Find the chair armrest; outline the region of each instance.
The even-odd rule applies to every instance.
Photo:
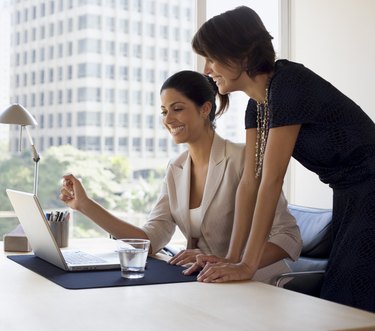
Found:
[[[325,271],[323,270],[315,270],[317,271],[312,271],[294,272],[284,273],[278,276],[275,281],[275,285],[278,287],[282,287],[286,289],[301,293],[319,297]]]

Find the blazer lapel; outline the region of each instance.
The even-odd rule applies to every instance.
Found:
[[[176,187],[177,207],[180,218],[177,222],[182,229],[183,234],[185,232],[190,237],[190,217],[189,210],[190,188],[191,164],[191,160],[188,154],[187,158],[179,164],[172,165],[172,170],[175,183]]]
[[[216,134],[215,135],[210,155],[210,160],[206,180],[204,192],[201,207],[202,205],[202,221],[204,218],[205,214],[215,195],[220,185],[225,172],[226,164],[226,145],[225,140]]]

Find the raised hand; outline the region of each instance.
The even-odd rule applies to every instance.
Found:
[[[88,198],[84,188],[81,182],[77,178],[70,174],[63,176],[63,184],[60,190],[60,199],[65,203],[72,209],[80,210],[81,206]]]

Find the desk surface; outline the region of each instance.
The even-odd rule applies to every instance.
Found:
[[[187,283],[79,290],[67,290],[30,271],[7,258],[1,245],[0,248],[0,330],[51,330],[55,331],[96,330],[114,330],[118,329],[143,331],[194,330],[216,331],[225,330],[299,330],[375,330],[375,314],[356,309],[260,283],[248,281],[218,284]]]

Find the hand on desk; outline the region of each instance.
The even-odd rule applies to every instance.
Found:
[[[194,263],[196,262],[196,258],[197,256],[202,254],[201,250],[199,249],[187,249],[181,251],[172,258],[167,262],[173,265],[185,265],[190,263]]]
[[[185,275],[189,275],[200,270],[201,270],[198,275],[197,280],[201,282],[211,282],[218,283],[237,280],[247,280],[252,278],[252,276],[256,271],[252,272],[250,268],[246,264],[241,262],[237,263],[233,263],[226,259],[222,258],[212,255],[198,255],[194,264],[183,272]]]

